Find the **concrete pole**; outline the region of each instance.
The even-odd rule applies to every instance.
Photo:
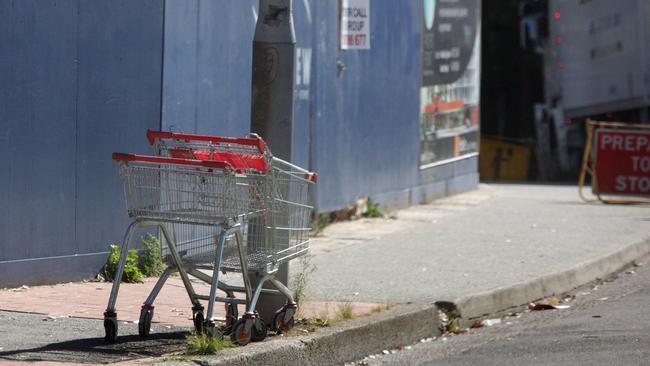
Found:
[[[292,0],[259,0],[259,14],[256,26],[253,44],[251,132],[257,133],[265,139],[273,154],[284,160],[291,161],[293,128],[293,110],[295,47],[295,35],[292,10]],[[271,322],[275,311],[281,308],[287,300],[281,296],[262,295],[257,306],[258,313],[267,323]],[[283,264],[275,277],[284,284],[288,284],[288,264]],[[260,278],[251,272],[250,277],[255,286]]]
[[[259,134],[266,140],[275,156],[285,160],[290,160],[291,156],[293,121],[293,97],[295,73],[294,69],[295,57],[295,33],[293,24],[292,5],[292,0],[260,0],[258,21],[256,27],[253,45],[252,104],[251,119],[251,131]]]

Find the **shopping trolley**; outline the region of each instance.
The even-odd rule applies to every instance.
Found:
[[[163,253],[169,265],[160,277],[142,307],[139,322],[140,336],[148,336],[153,316],[153,302],[169,276],[178,271],[192,304],[193,322],[196,330],[220,337],[224,331],[230,332],[233,342],[241,345],[265,339],[268,325],[256,314],[255,308],[261,293],[279,293],[287,298],[287,304],[276,312],[270,326],[279,333],[292,327],[296,306],[290,290],[275,278],[279,265],[306,253],[309,246],[309,222],[312,208],[309,204],[309,186],[315,183],[317,175],[273,157],[261,138],[238,139],[212,136],[211,140],[219,139],[223,145],[208,156],[188,156],[189,152],[200,155],[209,150],[202,149],[206,136],[183,135],[188,145],[177,144],[172,148],[183,150],[185,155],[167,150],[170,156],[149,156],[115,153],[112,158],[119,163],[129,217],[134,219],[124,236],[121,255],[104,319],[107,342],[114,342],[117,337],[117,319],[115,304],[131,235],[135,228],[146,226],[159,226],[165,244]],[[216,301],[226,303],[226,327],[219,329],[211,319]],[[228,285],[218,278],[221,271],[241,272],[244,286]],[[210,295],[200,295],[194,292],[189,275],[210,284]],[[248,274],[251,269],[263,276],[254,289]],[[162,136],[152,138],[153,132],[149,131],[150,142],[162,151]],[[246,304],[246,313],[237,319],[237,304]],[[204,317],[203,307],[199,300],[208,300],[208,309]],[[270,282],[277,290],[263,289],[263,284]],[[235,298],[235,292],[244,293],[245,299]],[[227,296],[216,296],[217,289],[222,290]]]

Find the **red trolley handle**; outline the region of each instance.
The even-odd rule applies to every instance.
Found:
[[[189,141],[202,141],[216,143],[229,143],[241,145],[253,146],[257,147],[260,153],[264,154],[266,150],[266,143],[261,137],[245,138],[239,138],[220,136],[215,136],[192,134],[176,133],[159,131],[147,130],[147,138],[151,146],[156,140],[163,139],[175,139]]]
[[[218,169],[230,171],[234,171],[233,166],[227,162],[210,160],[210,161],[197,160],[177,158],[172,158],[155,156],[121,153],[112,153],[112,159],[116,161],[128,161],[143,162],[161,164],[170,164],[188,166],[193,166]]]
[[[318,173],[314,172],[306,172],[308,173],[304,173],[304,179],[308,181],[313,183],[317,183],[319,177]]]

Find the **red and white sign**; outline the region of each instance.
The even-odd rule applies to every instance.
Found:
[[[650,131],[617,130],[609,129],[599,129],[596,133],[596,152],[595,159],[596,181],[595,192],[599,193],[623,195],[650,196]]]
[[[369,0],[343,0],[341,10],[341,23],[340,35],[341,49],[348,50],[359,49],[370,49],[370,4]]]

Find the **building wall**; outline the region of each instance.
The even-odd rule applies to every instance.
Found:
[[[94,275],[105,261],[108,244],[118,241],[127,224],[116,167],[110,158],[113,151],[146,151],[144,132],[147,128],[158,128],[160,124],[161,63],[163,6],[161,0],[93,2],[70,0],[48,1],[1,1],[0,7],[0,167],[0,287],[31,283],[42,283],[76,279]]]
[[[317,33],[313,43],[316,50],[312,94],[316,102],[313,106],[311,127],[313,139],[311,143],[312,169],[318,171],[321,177],[315,203],[323,211],[337,209],[350,203],[363,196],[374,196],[407,189],[418,184],[419,146],[418,118],[420,71],[419,58],[420,42],[419,1],[400,2],[399,7],[391,0],[377,0],[371,2],[370,22],[371,26],[371,50],[338,51],[338,10],[335,2],[314,2]],[[339,60],[346,68],[340,73],[337,67]]]
[[[115,165],[109,157],[112,151],[148,152],[144,135],[146,128],[241,136],[249,132],[252,40],[257,11],[257,0],[166,0],[89,2],[78,0],[40,1],[0,1],[0,86],[0,138],[0,221],[0,287],[71,280],[94,275],[105,261],[108,244],[119,242],[128,223]],[[419,166],[420,31],[421,1],[371,0],[371,50],[340,51],[338,37],[338,1],[294,0],[297,42],[293,162],[319,172],[320,179],[314,198],[318,211],[338,210],[366,195],[386,206],[397,207],[429,201],[437,197],[474,188],[478,181],[476,157],[420,171]]]
[[[257,14],[258,0],[243,0],[235,2],[224,0],[166,0],[165,25],[164,81],[162,125],[164,129],[173,129],[187,132],[241,136],[246,135],[250,130],[252,43]],[[297,39],[296,52],[296,79],[294,109],[294,162],[304,166],[309,165],[310,97],[310,84],[312,61],[313,0],[294,0]]]

